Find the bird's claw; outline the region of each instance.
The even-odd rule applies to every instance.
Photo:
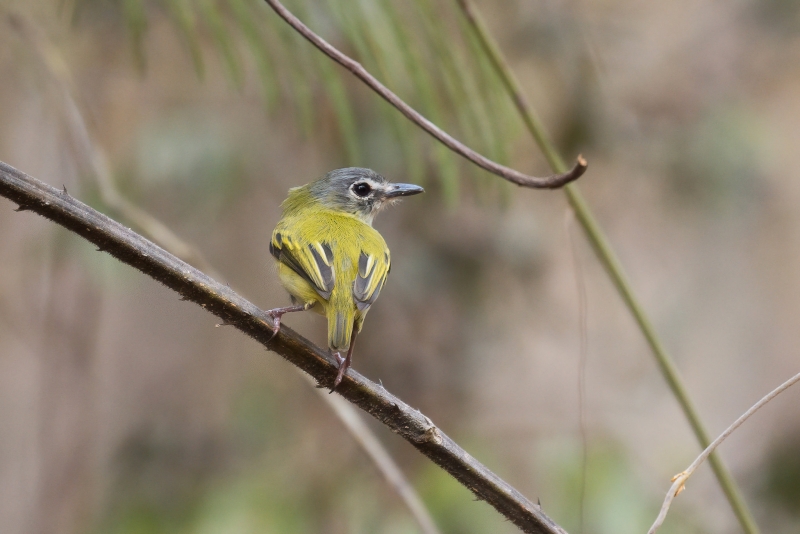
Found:
[[[333,393],[342,381],[345,374],[350,365],[349,355],[348,353],[348,357],[342,357],[339,352],[335,352],[333,355],[338,365],[338,371],[332,387],[330,393]]]
[[[267,341],[268,343],[274,339],[280,331],[281,323],[281,318],[285,313],[305,311],[313,306],[313,303],[308,303],[303,305],[298,305],[281,308],[275,308],[270,310],[266,310],[265,313],[272,318],[273,324],[273,333],[269,340]]]
[[[282,313],[276,313],[272,310],[268,310],[266,313],[272,318],[273,326],[273,332],[268,341],[269,344],[272,340],[276,337],[280,331]]]

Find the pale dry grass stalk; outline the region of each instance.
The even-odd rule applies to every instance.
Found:
[[[800,372],[766,395],[743,414],[735,421],[702,452],[687,469],[676,475],[672,479],[673,483],[666,495],[658,516],[647,534],[655,534],[664,521],[674,498],[684,490],[686,482],[701,464],[715,451],[717,447],[745,422],[748,418],[778,395],[796,383],[800,381]]]

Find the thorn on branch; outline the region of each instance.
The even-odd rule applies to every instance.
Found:
[[[31,210],[30,206],[24,204],[20,204],[14,211],[16,212],[20,212],[27,211]]]
[[[65,185],[63,183],[62,185],[62,194],[66,196],[70,196]]]
[[[429,426],[419,438],[415,440],[418,443],[428,443],[441,444],[442,439],[437,427],[433,426]]]
[[[675,482],[679,480],[681,481],[674,493],[674,496],[677,497],[685,488],[685,484],[691,474],[684,471],[678,474],[677,474],[671,478],[671,482]]]

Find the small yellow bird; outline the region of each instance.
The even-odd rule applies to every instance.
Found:
[[[411,184],[391,183],[372,170],[363,168],[345,168],[332,171],[310,184],[290,189],[288,198],[282,203],[283,214],[272,235],[269,250],[277,261],[280,281],[291,297],[293,306],[273,309],[267,312],[274,320],[276,335],[280,328],[281,317],[286,313],[311,309],[327,317],[329,347],[338,364],[338,372],[331,392],[340,384],[350,364],[356,335],[361,330],[365,316],[379,295],[390,269],[390,253],[384,239],[371,225],[375,215],[384,207],[406,196],[422,193],[424,188]]]

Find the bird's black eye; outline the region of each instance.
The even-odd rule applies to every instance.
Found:
[[[364,182],[358,182],[352,186],[352,189],[357,196],[362,197],[366,197],[372,190],[369,184]]]

